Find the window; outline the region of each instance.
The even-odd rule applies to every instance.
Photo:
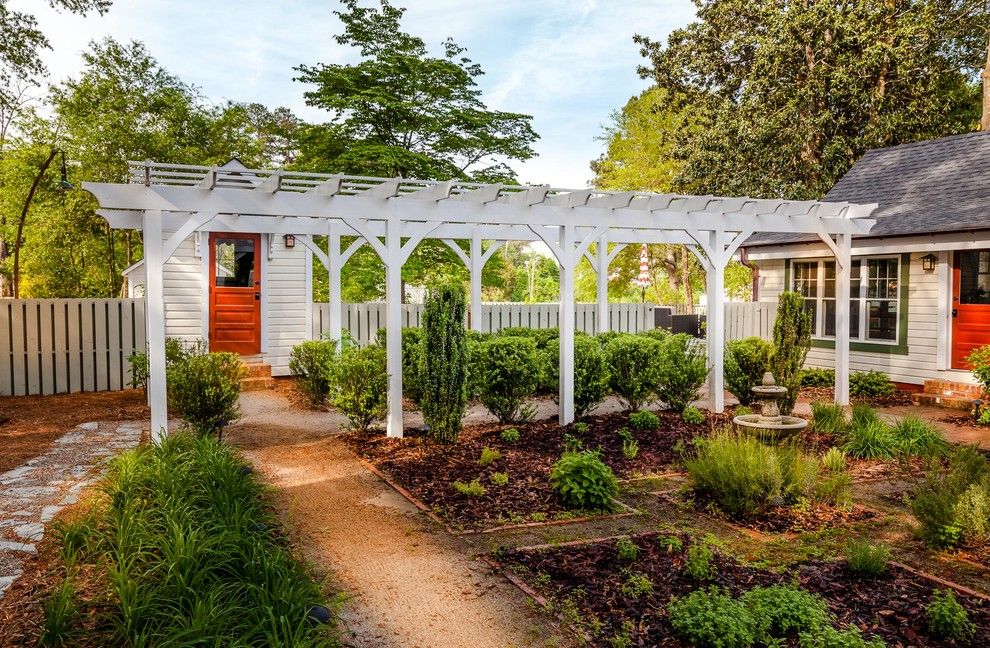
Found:
[[[959,252],[960,284],[959,300],[961,304],[970,304],[983,305],[990,304],[990,251],[983,250],[979,251]]]
[[[255,259],[254,240],[246,239],[222,238],[215,241],[216,248],[215,257],[215,285],[219,287],[254,287],[254,263]]]
[[[853,260],[851,266],[850,315],[849,322],[850,338],[854,340],[889,343],[897,343],[898,337],[900,283],[899,279],[900,261],[896,256]],[[813,326],[814,336],[820,338],[834,338],[836,331],[836,266],[834,260],[797,261],[793,265],[793,290],[804,296],[806,307],[813,315]]]

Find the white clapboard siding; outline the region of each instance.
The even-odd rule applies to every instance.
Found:
[[[131,378],[128,356],[145,349],[144,301],[139,299],[23,299],[19,300],[0,300],[0,396],[41,395],[81,391],[119,390],[127,386]]]

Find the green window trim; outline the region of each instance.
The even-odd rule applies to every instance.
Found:
[[[908,332],[908,298],[910,287],[910,275],[911,253],[901,253],[899,256],[900,262],[898,317],[898,343],[895,345],[854,340],[850,340],[850,351],[891,355],[909,355]],[[835,349],[835,341],[831,339],[812,338],[812,348]],[[791,259],[786,259],[784,267],[784,282],[785,290],[792,290],[791,281]]]

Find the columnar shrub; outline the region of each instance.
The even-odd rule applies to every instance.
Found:
[[[366,431],[373,422],[384,417],[387,409],[387,400],[388,380],[385,349],[377,345],[371,345],[366,347],[345,347],[339,356],[337,378],[332,399],[334,406],[347,416],[353,427],[361,431]]]
[[[317,405],[325,402],[329,396],[333,386],[337,351],[337,344],[335,340],[324,339],[305,341],[293,347],[290,354],[289,368],[293,375],[298,377],[300,386],[310,399],[312,403]]]
[[[706,380],[708,373],[707,360],[702,346],[687,334],[676,334],[668,337],[661,343],[659,357],[659,372],[657,394],[658,398],[674,411],[682,411],[699,397],[699,390]]]
[[[651,338],[625,334],[621,334],[612,338],[605,346],[605,352],[610,372],[610,388],[620,400],[627,411],[639,410],[653,400],[660,380],[659,357],[663,343]]]
[[[788,394],[779,402],[782,414],[791,414],[800,391],[802,370],[811,344],[812,322],[812,315],[805,307],[804,300],[798,292],[786,291],[778,296],[778,310],[773,329],[773,343],[775,350],[772,366],[776,384],[788,388]]]
[[[172,365],[168,370],[167,382],[169,404],[197,433],[206,434],[220,431],[225,425],[239,416],[238,401],[241,379],[245,374],[245,370],[238,356],[232,353],[222,352],[190,356]]]
[[[602,461],[598,452],[590,451],[566,452],[552,467],[550,479],[552,488],[566,505],[572,508],[590,511],[611,511],[614,507],[614,498],[618,492],[618,483],[610,467]]]
[[[498,336],[482,342],[477,348],[477,354],[472,363],[473,370],[477,373],[477,386],[482,404],[503,423],[514,422],[528,417],[524,407],[525,399],[534,393],[541,377],[541,360],[535,343],[530,338],[510,336],[506,337]]]
[[[767,371],[771,371],[771,364],[774,353],[774,348],[772,344],[758,337],[752,337],[743,339],[729,341],[726,345],[724,363],[724,371],[726,387],[743,405],[750,405],[754,400],[751,390],[753,386],[761,384],[764,375]]]
[[[430,426],[430,435],[440,442],[451,442],[457,440],[465,407],[468,362],[465,323],[465,295],[461,286],[446,285],[431,291],[427,297],[422,318],[422,336],[420,358],[421,394],[420,403],[425,422]]]

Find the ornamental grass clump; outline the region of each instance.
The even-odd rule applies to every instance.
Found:
[[[420,405],[425,422],[429,427],[431,437],[442,443],[455,442],[459,434],[466,404],[467,390],[468,355],[465,325],[465,299],[463,287],[446,285],[430,291],[425,302],[422,318],[422,332],[420,344],[419,374],[420,380],[419,389]]]
[[[815,401],[811,405],[812,417],[809,425],[815,433],[840,438],[845,436],[848,426],[844,409],[841,405],[819,401]]]
[[[866,405],[855,405],[852,410],[852,416],[851,421],[845,433],[842,448],[848,455],[859,459],[874,460],[881,460],[893,458],[896,453],[896,441],[890,425],[881,420],[875,410]]]
[[[567,452],[552,466],[550,478],[551,487],[561,500],[570,508],[594,512],[608,512],[615,509],[614,499],[618,493],[618,482],[609,466],[602,461],[597,451],[587,451]]]
[[[472,369],[475,373],[481,402],[502,424],[527,420],[533,416],[533,409],[525,404],[525,400],[535,392],[541,377],[541,360],[533,339],[517,336],[498,336],[485,341],[478,345],[477,356],[473,358]]]
[[[873,544],[866,540],[852,540],[846,544],[845,553],[846,564],[851,573],[861,578],[876,578],[886,573],[888,568],[888,564],[891,558],[891,553],[888,547],[882,544]]]
[[[909,415],[896,422],[891,428],[896,453],[902,456],[943,457],[948,456],[951,446],[938,426],[918,417]]]
[[[167,378],[169,404],[182,419],[199,434],[219,433],[225,425],[239,417],[238,399],[240,391],[240,381],[247,372],[236,354],[225,352],[189,356],[169,367]]]
[[[305,341],[293,347],[290,353],[289,368],[292,374],[297,377],[299,386],[308,397],[313,405],[323,405],[330,396],[334,384],[337,353],[337,344],[336,340],[323,339]]]

